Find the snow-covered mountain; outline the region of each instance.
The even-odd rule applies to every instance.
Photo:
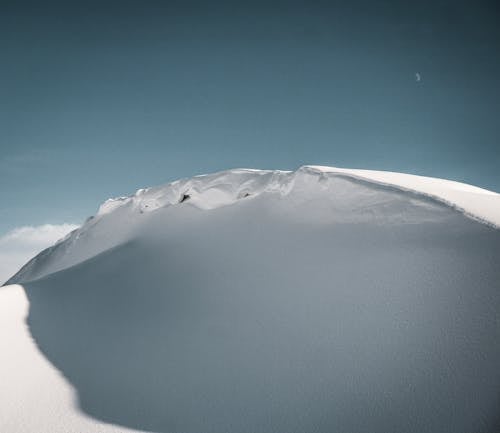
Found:
[[[440,432],[497,432],[500,425],[500,194],[456,182],[402,174],[308,166],[293,172],[238,169],[177,181],[164,186],[140,190],[133,196],[109,200],[81,227],[30,261],[8,283],[23,284],[30,306],[28,325],[39,348],[76,389],[81,410],[104,422],[148,431],[193,433],[294,432]]]
[[[429,214],[428,210],[451,207],[469,217],[494,227],[500,227],[500,194],[458,182],[399,173],[314,166],[303,166],[295,172],[245,169],[237,169],[176,181],[166,185],[138,190],[133,196],[110,199],[101,205],[96,216],[88,219],[85,224],[52,247],[37,256],[12,278],[9,283],[21,282],[41,277],[76,264],[110,248],[122,244],[143,234],[150,223],[158,219],[165,220],[156,228],[159,233],[169,232],[172,220],[192,211],[185,209],[211,210],[230,205],[242,206],[247,209],[265,202],[272,212],[283,212],[288,215],[282,215],[284,224],[289,219],[304,219],[314,224],[320,222],[333,224],[346,223],[372,223],[381,224],[421,222],[430,218],[434,220],[438,214]],[[449,205],[443,208],[439,203]],[[242,203],[252,201],[252,205]]]

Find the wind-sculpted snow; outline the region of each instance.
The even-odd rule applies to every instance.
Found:
[[[163,213],[166,223],[185,205],[207,211],[238,204],[243,200],[250,200],[263,196],[275,202],[304,203],[313,198],[322,204],[316,211],[308,210],[306,218],[334,223],[351,222],[400,223],[421,222],[426,207],[438,208],[441,203],[479,221],[495,227],[500,225],[500,195],[472,186],[455,182],[396,173],[313,166],[304,166],[294,172],[264,170],[236,169],[177,181],[162,186],[138,190],[135,195],[108,200],[101,205],[95,217],[89,218],[85,224],[62,241],[37,256],[8,281],[9,284],[25,282],[67,268],[128,240],[148,224],[150,214],[158,212]],[[407,207],[420,208],[421,213],[407,212]],[[285,218],[302,218],[300,213],[294,216],[286,215]]]
[[[210,211],[189,204],[190,199],[140,214],[131,202],[113,211],[75,238],[73,249],[96,229],[101,234],[121,229],[120,239],[126,240],[76,265],[24,285],[30,304],[29,327],[40,349],[76,389],[81,410],[105,422],[156,432],[229,433],[433,432],[437,433],[496,432],[499,409],[500,365],[499,313],[500,309],[500,232],[469,219],[453,209],[425,197],[340,176],[319,178],[306,174],[295,178],[291,190],[262,193]],[[144,221],[130,228],[131,215]]]
[[[14,279],[22,281],[30,304],[28,326],[39,348],[76,390],[81,410],[101,421],[130,428],[161,433],[322,433],[345,432],[368,433],[497,433],[500,429],[500,230],[470,219],[453,207],[424,194],[323,169],[304,168],[294,173],[239,170],[204,176],[138,192],[134,196],[105,204],[97,215],[64,240],[34,259]]]
[[[468,217],[493,227],[500,228],[500,194],[470,185],[454,181],[400,173],[369,170],[347,169],[318,166],[312,166],[311,169],[329,173],[345,174],[354,178],[362,179],[382,185],[392,185],[403,191],[410,191],[431,198],[447,205],[462,213]]]

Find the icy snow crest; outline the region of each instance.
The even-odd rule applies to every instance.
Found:
[[[189,200],[191,204],[201,209],[209,210],[232,204],[241,199],[259,195],[265,192],[278,193],[284,197],[293,189],[296,179],[305,175],[315,176],[319,182],[328,177],[340,175],[410,192],[439,201],[463,213],[469,217],[496,228],[500,227],[500,194],[470,185],[454,181],[400,173],[357,169],[349,169],[321,166],[302,166],[296,171],[241,169],[235,169],[178,180],[165,185],[139,190],[132,196],[109,199],[101,205],[96,216],[97,218],[110,213],[123,206],[128,205],[142,213],[177,204]]]
[[[178,180],[162,186],[140,189],[133,196],[109,199],[100,206],[96,217],[108,214],[123,206],[128,205],[142,213],[149,212],[168,206],[175,205],[188,200],[196,207],[207,210],[229,205],[240,199],[266,192],[278,192],[283,195],[288,194],[294,179],[294,172],[265,170],[241,169],[235,169],[216,173],[196,176],[192,178]],[[305,167],[298,170],[305,171]]]

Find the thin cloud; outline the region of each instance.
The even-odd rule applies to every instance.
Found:
[[[46,224],[38,226],[25,226],[16,228],[8,232],[0,237],[0,285],[7,280],[23,265],[35,255],[44,249],[52,245],[71,231],[79,227],[74,224],[65,223],[60,225],[50,224]]]

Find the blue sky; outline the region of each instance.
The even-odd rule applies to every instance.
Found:
[[[109,197],[130,194],[139,188],[197,174],[235,167],[294,169],[304,163],[399,171],[453,179],[500,191],[499,111],[500,97],[499,14],[496,2],[403,2],[399,1],[289,2],[132,2],[128,1],[74,2],[1,3],[0,13],[0,234],[24,225],[78,223],[95,212],[99,203]]]

